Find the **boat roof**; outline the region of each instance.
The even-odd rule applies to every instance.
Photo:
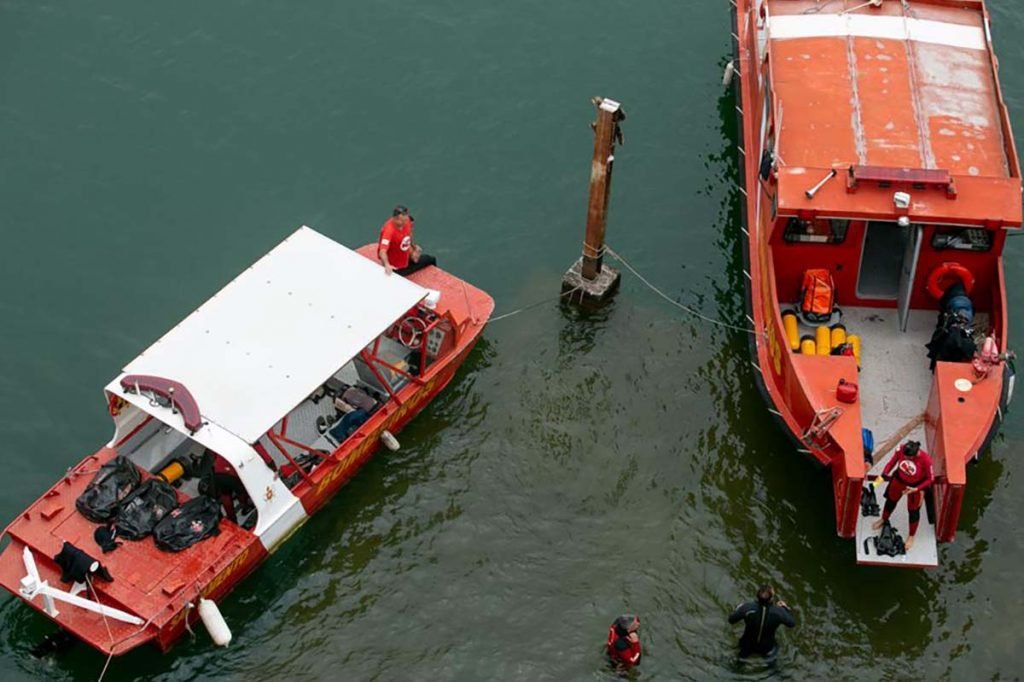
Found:
[[[777,152],[781,183],[785,169],[823,169],[861,167],[947,172],[969,204],[968,189],[991,200],[993,192],[1017,196],[967,212],[1005,224],[1020,224],[1020,173],[1008,118],[997,78],[987,17],[981,0],[917,0],[910,2],[883,0],[877,8],[862,0],[767,0],[765,25],[774,110],[778,130]],[[808,177],[796,178],[784,198],[793,208],[802,205],[801,194],[823,176],[806,170]],[[935,202],[933,220],[941,218],[942,210],[952,210],[949,220],[960,220],[963,208]]]
[[[428,290],[398,275],[387,276],[381,266],[304,225],[265,255],[127,365],[123,374],[159,376],[183,383],[198,404],[202,418],[252,444],[326,380],[427,295]],[[118,386],[117,378],[107,390]]]

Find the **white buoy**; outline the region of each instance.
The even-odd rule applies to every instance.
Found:
[[[215,602],[204,598],[200,598],[198,609],[201,620],[209,633],[213,641],[217,646],[226,647],[230,642],[232,638],[232,634],[218,607]]]
[[[400,443],[393,434],[386,430],[381,433],[380,439],[387,448],[392,451],[398,451],[400,447]]]
[[[731,59],[725,66],[722,82],[722,86],[726,87],[730,86],[732,82],[735,70],[734,62]]]

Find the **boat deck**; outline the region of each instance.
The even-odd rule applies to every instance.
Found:
[[[857,334],[861,337],[860,403],[863,427],[872,430],[876,447],[876,462],[893,449],[898,442],[883,451],[878,450],[896,434],[909,428],[910,424],[925,411],[932,383],[925,344],[930,340],[937,317],[935,311],[911,311],[906,332],[899,331],[898,315],[895,308],[843,308],[843,322],[849,334]],[[922,422],[911,429],[899,441],[912,438],[925,444],[924,426]]]

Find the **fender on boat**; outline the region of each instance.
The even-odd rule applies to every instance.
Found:
[[[200,598],[198,609],[201,620],[209,633],[214,643],[218,646],[224,647],[228,646],[232,638],[232,634],[216,603],[208,599]]]

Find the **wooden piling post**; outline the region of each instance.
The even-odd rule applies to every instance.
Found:
[[[604,265],[605,233],[616,142],[622,145],[621,121],[625,119],[620,103],[610,99],[597,97],[592,100],[597,108],[597,120],[592,125],[595,135],[595,140],[590,177],[590,189],[586,228],[581,258],[567,271],[562,282],[562,293],[573,291],[569,298],[574,303],[602,303],[616,291],[620,280],[620,273],[614,269]]]

